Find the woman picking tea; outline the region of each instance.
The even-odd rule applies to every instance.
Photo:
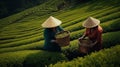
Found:
[[[63,31],[63,30],[60,26],[61,23],[63,23],[59,20],[51,16],[42,24],[42,27],[45,28],[44,31],[44,39],[45,37],[44,48],[45,50],[54,51],[61,51],[61,48],[58,44],[55,37],[55,34],[61,31]]]
[[[99,26],[100,22],[99,20],[92,17],[88,17],[90,18],[86,18],[88,19],[83,22],[83,27],[87,28],[86,29],[86,30],[83,36],[78,39],[81,40],[85,38],[85,37],[89,37],[87,38],[92,41],[92,44],[90,46],[92,47],[92,51],[96,51],[95,50],[97,51],[101,49],[102,47],[102,34],[103,30],[101,26],[100,25]]]

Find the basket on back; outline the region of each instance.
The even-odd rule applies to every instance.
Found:
[[[56,37],[57,43],[60,44],[58,45],[62,47],[67,46],[70,44],[70,35],[69,31],[62,31],[58,33],[57,33],[55,37]]]
[[[84,40],[79,40],[79,51],[83,53],[89,53],[89,52],[91,48],[92,41],[91,41],[87,39],[82,39]]]

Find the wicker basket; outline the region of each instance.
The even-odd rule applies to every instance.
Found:
[[[84,40],[80,40],[79,43],[79,51],[83,53],[89,53],[91,48],[92,47],[90,47],[92,43],[93,42],[87,39],[82,39]]]
[[[56,37],[57,43],[60,44],[58,45],[62,47],[67,46],[70,44],[70,35],[69,31],[62,31],[58,33],[57,33],[55,37]],[[57,36],[57,35],[62,34],[64,33],[68,34],[66,36],[58,37]]]

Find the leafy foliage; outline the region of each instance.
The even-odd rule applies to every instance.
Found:
[[[51,52],[39,50],[26,50],[24,51],[19,51],[6,53],[0,54],[0,67],[17,67],[15,66],[19,67],[17,66],[22,67],[34,67],[32,66],[39,67],[45,67],[45,65],[49,65],[51,63],[56,63],[58,61],[68,60],[67,59],[62,53],[55,52]]]
[[[117,45],[117,46],[110,48],[102,50],[98,52],[93,53],[84,57],[85,58],[81,57],[80,57],[68,62],[59,62],[54,65],[52,64],[51,63],[50,67],[119,67],[120,63],[119,61],[120,51],[120,45]]]

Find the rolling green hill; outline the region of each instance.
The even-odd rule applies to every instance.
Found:
[[[111,0],[107,1],[101,0],[90,0],[92,1],[84,0],[86,1],[81,0],[78,3],[78,0],[48,0],[48,1],[32,8],[27,9],[21,12],[2,19],[0,19],[0,63],[0,67],[34,67],[32,66],[39,67],[43,67],[46,65],[52,64],[50,65],[53,66],[56,62],[56,66],[62,65],[63,64],[63,66],[67,67],[71,64],[68,63],[73,63],[73,67],[74,67],[74,63],[77,66],[76,64],[83,63],[83,65],[86,63],[93,63],[94,60],[90,60],[92,58],[99,59],[98,55],[100,54],[101,60],[107,57],[105,53],[108,49],[108,54],[110,53],[116,60],[110,62],[105,60],[107,67],[107,63],[113,63],[113,65],[115,65],[114,61],[116,62],[119,55],[120,49],[119,45],[120,43],[120,17],[120,9],[119,0]],[[103,28],[103,36],[102,34],[103,40],[103,46],[105,50],[101,50],[100,52],[96,52],[93,54],[89,54],[91,55],[86,57],[82,60],[79,61],[81,62],[76,62],[80,60],[79,59],[74,61],[69,62],[69,59],[72,58],[72,59],[79,56],[73,52],[77,51],[78,47],[78,44],[77,39],[82,35],[85,30],[83,26],[82,28],[82,23],[85,19],[89,17],[90,16],[95,17],[101,21],[101,24],[100,24]],[[70,31],[70,46],[63,47],[62,49],[62,53],[52,52],[43,50],[44,41],[43,32],[44,29],[41,26],[41,25],[49,16],[53,16],[61,20],[62,21],[62,25],[61,26],[66,30]],[[112,54],[112,50],[119,53],[114,53]],[[59,61],[65,61],[62,63],[57,63]],[[102,52],[101,54],[102,51],[105,56],[101,56]],[[102,62],[96,61],[95,64],[98,62],[102,64]],[[84,63],[83,62],[84,60],[89,61]],[[93,57],[91,57],[95,55],[98,54],[97,56]],[[115,63],[119,65],[120,65],[120,63]],[[115,47],[116,48],[111,48],[111,47]],[[65,65],[69,64],[68,65],[68,66]],[[97,65],[93,66],[96,67],[96,66]]]
[[[31,7],[33,7],[37,5],[41,4],[47,1],[48,0],[28,0],[30,1],[26,0],[11,0],[13,1],[5,0],[0,0],[0,9],[1,7],[0,12],[0,18],[5,18],[3,17],[9,16],[16,13],[20,13],[19,12]]]

